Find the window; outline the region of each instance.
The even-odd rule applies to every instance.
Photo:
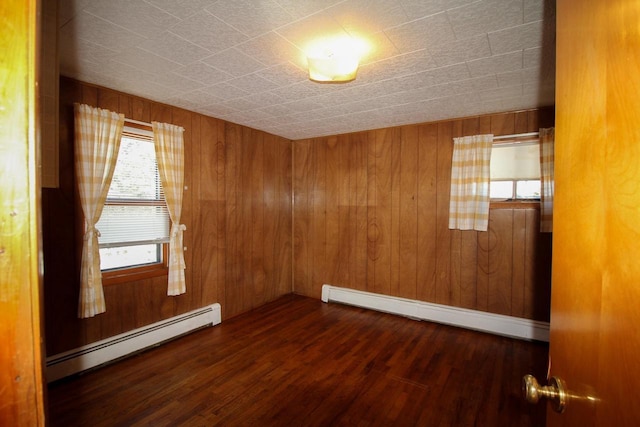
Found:
[[[96,227],[100,232],[99,240],[101,263],[101,269],[105,278],[119,275],[123,273],[132,274],[165,268],[166,248],[169,237],[169,216],[159,175],[151,131],[125,127],[122,138],[113,178],[101,217]]]
[[[539,199],[541,190],[540,177],[539,143],[535,142],[523,142],[521,143],[494,143],[492,150],[490,172],[491,179],[490,188],[490,196],[493,201],[520,200],[534,200]]]

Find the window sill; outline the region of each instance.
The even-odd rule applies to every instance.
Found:
[[[168,276],[168,268],[163,264],[158,264],[154,265],[135,268],[130,268],[119,270],[107,271],[102,273],[102,282],[105,286],[109,285],[125,283],[156,277]]]
[[[490,201],[490,209],[540,209],[540,200],[515,200],[499,201],[495,201]]]

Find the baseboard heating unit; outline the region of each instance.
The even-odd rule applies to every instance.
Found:
[[[193,331],[203,327],[221,324],[221,307],[218,303],[177,316],[84,346],[59,354],[48,357],[46,361],[46,372],[47,382],[52,382],[70,375],[84,371],[115,360]]]
[[[549,342],[549,323],[532,320],[437,304],[366,292],[333,286],[325,284],[322,288],[322,301],[326,303],[331,301],[404,316],[411,318],[445,324],[522,339]]]

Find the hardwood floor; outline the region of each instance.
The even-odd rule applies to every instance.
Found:
[[[546,376],[547,344],[526,342],[335,304],[325,304],[315,299],[290,295],[249,312],[109,366],[49,385],[49,426],[122,426],[141,425],[164,426],[373,426],[545,426],[545,405],[530,406],[521,399],[520,382],[524,374],[533,373],[540,379]]]

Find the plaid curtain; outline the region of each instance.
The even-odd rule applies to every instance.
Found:
[[[185,275],[184,271],[186,267],[183,250],[183,232],[187,227],[180,223],[182,206],[184,175],[184,156],[183,127],[162,123],[152,122],[154,141],[159,173],[165,194],[167,206],[172,223],[170,233],[168,287],[167,294],[171,296],[179,295],[186,292]]]
[[[490,194],[489,196],[491,150],[494,136],[490,134],[455,138],[452,163],[449,223],[449,229],[486,231],[488,227]]]
[[[540,228],[541,232],[552,232],[553,226],[553,210],[554,188],[554,132],[555,128],[542,128],[539,130],[540,144],[540,159],[541,181],[541,221]]]
[[[124,116],[110,111],[91,107],[87,105],[74,104],[75,124],[74,159],[81,205],[85,221],[81,268],[81,277],[78,314],[79,318],[89,318],[106,311],[102,282],[98,236],[100,232],[94,227],[101,215],[115,168],[124,122]]]

